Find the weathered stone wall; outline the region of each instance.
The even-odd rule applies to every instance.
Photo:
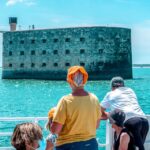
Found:
[[[50,29],[42,30],[31,30],[25,31],[5,32],[3,35],[3,71],[2,78],[18,78],[41,79],[62,80],[66,79],[66,74],[68,67],[75,65],[81,65],[85,67],[89,74],[89,78],[93,80],[102,79],[109,79],[114,76],[119,75],[125,78],[132,78],[132,68],[131,45],[131,30],[126,28],[106,27],[79,27],[75,28]]]

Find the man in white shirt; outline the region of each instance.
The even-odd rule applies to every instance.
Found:
[[[132,89],[127,87],[125,87],[123,78],[119,77],[114,77],[111,81],[111,91],[107,93],[102,102],[101,101],[102,118],[103,116],[107,118],[107,113],[104,111],[108,109],[112,111],[115,109],[119,109],[126,113],[126,119],[124,123],[124,126],[130,131],[131,131],[134,136],[135,141],[135,145],[140,149],[138,150],[144,150],[144,144],[149,128],[148,120],[147,120],[145,115],[140,106],[138,103],[136,95]],[[136,127],[136,131],[135,129]]]

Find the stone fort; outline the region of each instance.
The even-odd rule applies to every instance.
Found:
[[[121,76],[126,79],[132,78],[132,64],[131,41],[131,30],[127,28],[113,27],[100,27],[102,26],[82,27],[59,28],[55,29],[44,29],[20,30],[16,31],[17,18],[13,18],[11,17],[9,21],[11,31],[7,31],[3,33],[3,46],[2,79],[39,79],[62,80],[66,80],[67,69],[71,66],[75,65],[79,65],[85,67],[89,75],[89,80],[103,80],[110,79],[115,76]]]

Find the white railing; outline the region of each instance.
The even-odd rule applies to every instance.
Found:
[[[28,121],[33,122],[38,124],[40,120],[41,121],[46,121],[47,119],[47,117],[9,117],[11,118],[5,117],[0,117],[0,122],[5,122],[9,121],[7,122],[20,121]],[[111,150],[111,146],[113,142],[113,131],[110,124],[107,121],[106,126],[106,143],[104,144],[99,143],[99,147],[105,147],[106,149],[107,150]],[[149,132],[146,139],[145,144],[145,150],[150,150],[150,130]],[[12,132],[0,132],[0,136],[11,136],[12,134]],[[0,150],[15,150],[11,147],[0,147]],[[150,115],[147,115],[147,117],[150,125]]]
[[[46,121],[47,119],[47,117],[0,117],[0,122],[9,122],[24,121],[22,122],[28,121],[33,122],[39,124],[39,121]],[[10,136],[12,135],[12,132],[0,132],[0,136],[4,137],[5,136],[9,137]],[[0,150],[15,150],[11,147],[0,147]],[[108,144],[105,144],[99,143],[99,147],[107,147]]]

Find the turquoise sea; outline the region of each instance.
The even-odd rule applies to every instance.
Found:
[[[38,117],[43,117],[47,116],[47,113],[50,108],[56,105],[58,101],[62,96],[71,92],[70,88],[66,81],[59,81],[37,80],[4,80],[0,79],[0,117],[35,117],[40,116]],[[140,104],[142,108],[146,114],[150,114],[150,85],[149,87],[150,79],[150,68],[133,68],[133,79],[125,81],[126,85],[132,88],[136,93]],[[109,81],[89,81],[85,87],[87,91],[95,93],[98,97],[100,102],[106,94],[106,92],[110,90]],[[100,126],[97,132],[97,137],[100,143],[105,143],[105,121],[102,121]],[[12,131],[15,126],[17,122],[12,124],[11,122],[4,123],[0,121],[0,132],[5,131]],[[0,137],[0,146],[6,146],[10,145],[10,139],[7,137]],[[43,126],[44,135],[47,134]],[[40,122],[41,125],[44,126],[44,122]],[[0,77],[2,71],[0,69]],[[102,149],[104,148],[99,148]]]

